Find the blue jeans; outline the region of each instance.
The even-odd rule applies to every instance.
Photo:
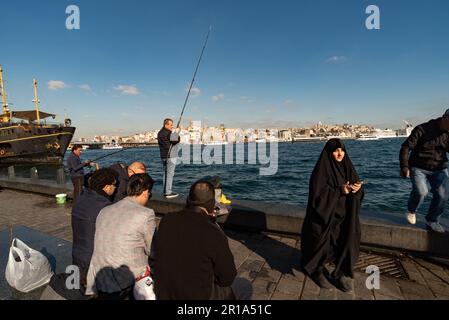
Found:
[[[433,196],[426,219],[429,222],[438,222],[439,217],[443,214],[446,204],[449,198],[448,175],[448,169],[436,171],[430,171],[418,168],[411,168],[412,191],[408,203],[408,211],[415,214],[422,203],[424,199],[429,192],[429,184],[430,186],[430,191],[433,195]]]
[[[163,181],[163,185],[164,195],[168,195],[172,194],[172,189],[173,179],[175,172],[176,162],[177,158],[171,158],[167,159],[162,159],[163,164],[164,168]]]

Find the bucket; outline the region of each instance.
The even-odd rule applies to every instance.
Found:
[[[59,194],[55,196],[56,199],[56,203],[59,204],[65,204],[66,202],[67,194]]]

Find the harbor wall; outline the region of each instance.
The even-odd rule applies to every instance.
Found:
[[[449,233],[440,234],[427,231],[423,221],[418,221],[417,225],[411,226],[406,223],[403,215],[399,214],[383,212],[374,212],[363,210],[361,216],[362,245],[380,247],[389,249],[415,252],[427,254],[432,256],[449,257]],[[305,216],[305,209],[295,205],[244,200],[233,200],[231,214],[221,217],[218,222],[227,227],[243,229],[258,232],[274,232],[299,236]],[[36,193],[51,196],[61,193],[65,193],[72,197],[72,184],[61,179],[57,181],[45,180],[37,178],[22,178],[11,176],[0,176],[0,187],[19,191]],[[167,200],[161,194],[154,194],[148,205],[159,215],[181,210],[185,204],[185,198],[181,197]],[[448,220],[443,220],[443,224],[449,226]]]

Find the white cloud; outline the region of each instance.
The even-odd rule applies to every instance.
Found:
[[[217,102],[224,99],[225,95],[223,93],[219,93],[218,95],[212,97],[212,100],[215,102]]]
[[[326,60],[326,63],[330,63],[334,64],[346,61],[347,59],[347,57],[343,56],[338,56],[334,55],[336,56],[332,56]]]
[[[51,80],[47,82],[48,86],[48,89],[51,90],[57,90],[64,89],[68,87],[68,85],[62,81],[58,80]]]
[[[115,89],[115,90],[120,92],[120,94],[125,95],[139,95],[140,93],[139,89],[134,85],[119,85],[113,88]]]
[[[91,87],[87,84],[83,84],[78,86],[81,90],[88,91],[92,91]]]
[[[197,97],[201,95],[201,90],[197,87],[192,87],[191,91],[190,96],[193,98]],[[185,89],[186,93],[187,92],[189,91],[189,87],[188,85]]]

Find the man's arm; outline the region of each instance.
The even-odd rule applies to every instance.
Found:
[[[179,133],[178,133],[174,131],[172,131],[169,135],[169,139],[171,144],[174,145],[178,144],[180,142],[180,138]]]
[[[145,246],[145,252],[148,257],[152,252],[152,243],[156,228],[156,224],[154,212],[146,219],[144,226],[143,227],[143,234]]]
[[[411,151],[415,149],[419,141],[423,134],[423,131],[421,126],[415,127],[411,134],[407,139],[402,145],[400,152],[400,164],[401,170],[404,169],[409,168],[409,155]]]
[[[225,234],[222,233],[217,236],[215,240],[214,257],[214,273],[216,282],[219,286],[223,287],[227,287],[232,285],[237,274],[236,268],[233,255],[229,247],[228,240]]]
[[[83,163],[74,157],[70,157],[68,160],[68,167],[70,172],[76,172],[82,168],[87,165],[87,163]]]

